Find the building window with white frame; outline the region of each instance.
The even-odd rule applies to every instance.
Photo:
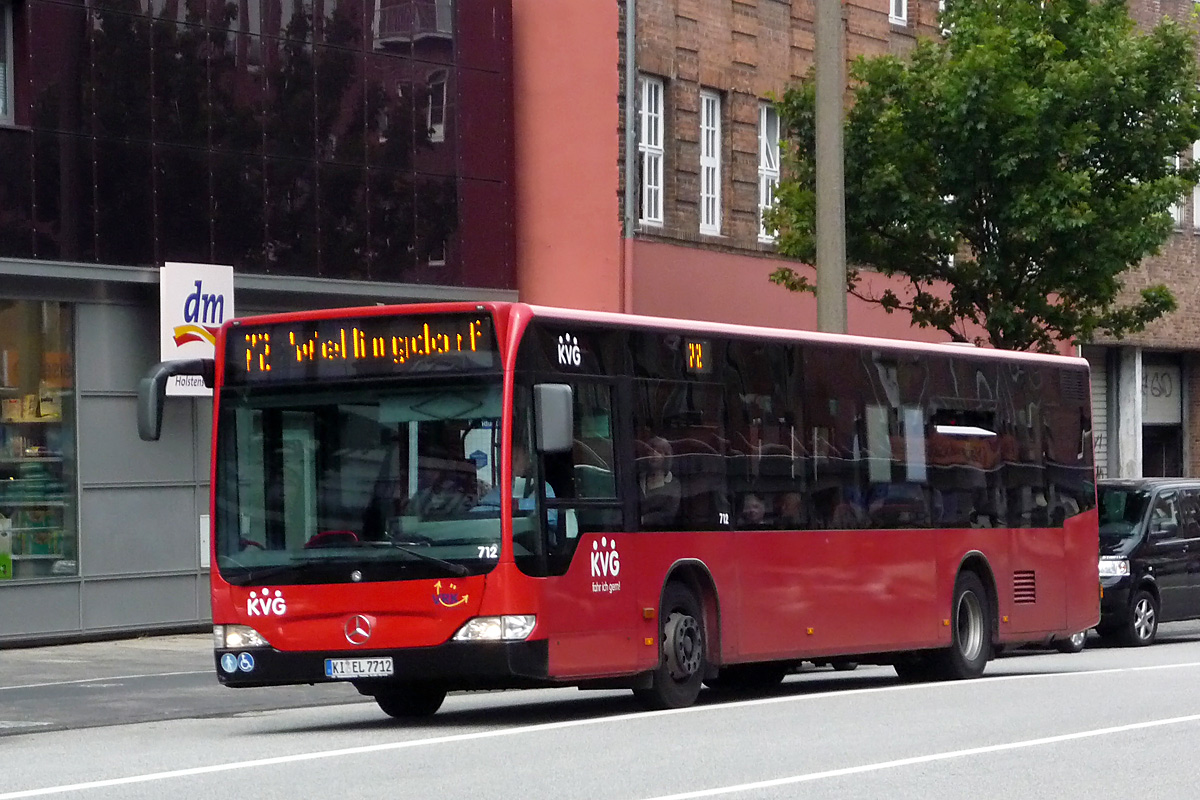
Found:
[[[704,234],[721,235],[721,106],[720,95],[713,91],[701,90],[700,95],[700,213],[699,231]]]
[[[908,0],[890,0],[889,11],[889,18],[892,23],[907,25]]]
[[[758,134],[759,146],[758,197],[759,241],[765,243],[774,243],[776,239],[775,231],[767,229],[764,218],[766,211],[774,205],[774,192],[780,181],[779,118],[777,109],[767,102],[759,105],[759,129]]]
[[[661,226],[664,220],[663,205],[664,139],[664,85],[660,78],[642,76],[639,82],[639,120],[640,223]]]
[[[721,96],[714,91],[701,90],[700,95],[700,233],[718,237],[721,233]]]
[[[1193,231],[1200,234],[1200,183],[1193,190],[1192,196],[1193,214]],[[1193,163],[1200,163],[1200,141],[1193,143],[1192,152],[1192,159]]]
[[[1182,197],[1176,202],[1171,204],[1169,211],[1176,229],[1181,229],[1183,221],[1183,212]],[[1177,155],[1168,159],[1173,166],[1176,173],[1181,167],[1181,157]]]
[[[13,91],[14,81],[12,73],[13,68],[12,3],[7,0],[0,0],[0,124],[10,124],[14,123],[13,102]]]
[[[435,143],[445,141],[445,124],[447,93],[447,75],[445,71],[437,70],[428,77],[429,103],[427,113],[427,129],[430,142]]]

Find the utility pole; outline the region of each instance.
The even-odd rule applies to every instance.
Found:
[[[842,0],[816,0],[815,61],[816,75],[815,98],[817,326],[821,332],[847,333],[843,120],[844,72]]]

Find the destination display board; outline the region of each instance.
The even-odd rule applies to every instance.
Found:
[[[477,313],[428,315],[380,315],[266,324],[241,323],[227,331],[224,380],[225,384],[259,384],[368,378],[425,372],[484,371],[501,368],[493,322],[490,315]]]

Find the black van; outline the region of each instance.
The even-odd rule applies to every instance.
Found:
[[[1159,623],[1200,618],[1200,480],[1174,478],[1106,479],[1098,483],[1100,542],[1099,574],[1103,590],[1100,621],[1096,629],[1101,637],[1141,647],[1154,642]]]

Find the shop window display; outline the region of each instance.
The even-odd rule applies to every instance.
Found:
[[[74,474],[74,420],[71,309],[59,303],[0,299],[0,581],[71,576],[78,574]]]

